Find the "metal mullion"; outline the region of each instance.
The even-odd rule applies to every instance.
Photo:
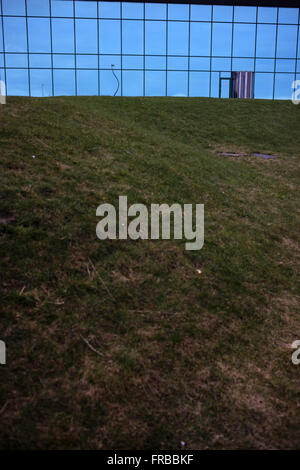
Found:
[[[2,37],[3,51],[3,55],[4,73],[4,79],[6,91],[6,96],[7,94],[7,90],[8,88],[7,83],[6,64],[6,60],[5,43],[4,26],[3,15],[3,11],[2,0],[0,0],[1,8],[1,14],[2,32]]]
[[[74,34],[74,52],[75,74],[75,95],[76,97],[78,93],[77,90],[77,68],[76,43],[76,29],[75,12],[75,0],[73,0],[73,16]]]
[[[121,96],[123,96],[123,27],[122,22],[123,24],[122,11],[122,2],[120,2],[120,43],[120,53],[121,73]]]
[[[29,96],[31,96],[31,88],[30,73],[30,69],[29,50],[29,42],[28,25],[27,6],[27,0],[25,0],[25,10],[26,16],[25,14],[26,29],[26,33],[27,51],[27,63],[28,81],[28,86]]]
[[[100,96],[100,45],[99,26],[99,1],[97,1],[97,52],[98,58],[97,56],[98,62],[97,60],[98,68],[98,96]]]
[[[165,88],[165,95],[167,98],[168,88],[168,20],[168,4],[166,4],[166,65]]]
[[[212,54],[213,36],[213,4],[211,7],[211,21],[210,19],[211,27],[211,33],[210,50],[210,57],[209,55],[210,61],[210,67],[209,74],[210,72],[209,81],[209,97],[211,97],[212,79]]]
[[[296,53],[295,68],[295,72],[294,79],[296,82],[297,76],[297,66],[298,54],[299,42],[299,38],[300,20],[300,9],[299,7],[298,14],[298,23],[297,34],[296,49]]]
[[[143,96],[145,96],[145,92],[146,88],[145,85],[146,75],[145,71],[146,65],[146,10],[145,12],[146,8],[145,1],[143,4]]]
[[[190,94],[190,52],[191,40],[190,35],[191,37],[191,4],[189,4],[189,20],[188,37],[188,86],[187,95],[189,98]]]
[[[272,98],[274,101],[275,97],[275,82],[276,74],[277,56],[278,38],[278,26],[279,12],[279,8],[277,8],[277,14],[276,31],[275,48],[274,65],[274,69],[273,86],[273,96]]]

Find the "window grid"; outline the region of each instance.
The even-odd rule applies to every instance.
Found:
[[[0,0],[0,6],[2,33],[0,40],[2,47],[3,65],[0,66],[0,73],[6,83],[7,93],[9,95],[9,81],[7,81],[7,72],[11,70],[27,71],[28,81],[28,95],[32,97],[31,72],[41,70],[48,70],[51,74],[51,95],[55,97],[55,71],[74,71],[74,94],[78,96],[78,71],[89,71],[97,73],[97,95],[103,94],[102,87],[101,72],[109,72],[113,69],[102,65],[102,58],[109,57],[115,57],[120,59],[120,66],[114,68],[115,71],[120,73],[120,95],[124,97],[124,72],[140,72],[142,76],[142,96],[146,95],[147,72],[159,72],[165,74],[165,96],[168,96],[170,72],[181,72],[187,74],[186,96],[190,96],[191,73],[209,73],[209,97],[213,96],[213,74],[219,74],[219,78],[225,73],[231,73],[233,69],[233,59],[248,59],[253,61],[253,68],[249,68],[257,76],[261,74],[273,74],[272,99],[276,98],[276,80],[278,76],[291,75],[296,79],[299,73],[298,67],[299,55],[299,39],[300,9],[298,9],[298,20],[293,23],[279,23],[279,14],[280,8],[276,8],[276,22],[260,22],[258,15],[259,7],[255,7],[256,11],[256,21],[235,21],[235,6],[232,7],[232,16],[231,21],[214,20],[214,5],[210,5],[211,13],[210,20],[193,19],[191,14],[192,4],[188,5],[188,19],[172,19],[169,15],[169,4],[166,4],[166,18],[151,18],[146,16],[146,4],[143,3],[143,16],[138,18],[123,16],[123,3],[120,1],[120,9],[119,18],[101,16],[99,7],[101,2],[96,2],[97,6],[96,16],[90,17],[76,16],[76,1],[72,0],[72,16],[56,16],[52,14],[52,0],[49,0],[49,15],[28,15],[28,0],[24,0],[25,6],[25,15],[5,14],[3,10],[3,1]],[[30,50],[29,30],[29,18],[49,19],[50,35],[50,47],[48,52],[38,52]],[[5,18],[21,18],[25,19],[26,39],[26,52],[6,50]],[[77,20],[97,20],[97,53],[77,52],[77,35],[76,24]],[[53,20],[73,20],[73,52],[62,52],[54,51],[53,40]],[[235,25],[255,25],[254,55],[234,56],[235,32]],[[106,53],[101,50],[100,27],[100,20],[104,22],[111,21],[120,23],[120,53]],[[162,22],[165,26],[166,35],[165,42],[165,54],[152,54],[146,52],[146,28],[147,22]],[[141,22],[143,34],[142,43],[142,53],[123,53],[124,31],[124,21]],[[191,54],[191,24],[210,24],[210,45],[209,55],[199,55]],[[295,58],[278,56],[278,32],[280,26],[297,26],[296,53]],[[169,54],[169,25],[177,23],[188,26],[188,32],[187,49],[186,54]],[[275,56],[257,57],[258,25],[275,26]],[[213,53],[214,25],[223,24],[231,25],[231,34],[230,55],[218,55]],[[51,68],[31,66],[31,59],[33,55],[50,56]],[[74,56],[74,67],[54,67],[54,60],[55,56]],[[27,67],[21,66],[7,66],[7,58],[16,54],[27,57]],[[97,57],[97,68],[85,67],[78,67],[78,56]],[[146,57],[165,58],[165,68],[152,68],[146,67]],[[142,58],[143,67],[124,67],[123,59],[127,57]],[[277,65],[278,61],[296,61],[294,70],[278,72]],[[168,62],[169,58],[187,59],[187,68],[170,68]],[[257,70],[257,59],[269,61],[275,60],[273,70]],[[199,68],[191,68],[191,58],[209,59],[209,67]],[[220,71],[213,68],[213,59],[230,59],[230,67],[220,67]]]

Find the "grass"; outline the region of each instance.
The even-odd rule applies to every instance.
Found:
[[[186,449],[279,449],[300,448],[299,368],[291,363],[292,341],[300,339],[298,266],[299,262],[299,212],[300,108],[289,102],[169,98],[62,97],[37,99],[11,97],[0,109],[1,149],[0,193],[1,279],[1,323],[0,338],[7,343],[7,366],[1,366],[0,407],[0,447],[9,449],[181,449],[184,440]],[[119,195],[128,195],[128,203],[205,203],[205,242],[202,251],[185,252],[184,241],[100,241],[95,236],[97,206],[105,201],[117,205]],[[218,157],[217,151],[262,152],[278,155],[276,161],[247,157]]]

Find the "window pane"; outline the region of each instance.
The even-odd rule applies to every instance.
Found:
[[[190,60],[190,69],[193,70],[209,70],[210,68],[210,60],[209,58],[205,58],[191,57]]]
[[[0,52],[3,52],[3,34],[2,25],[2,21],[0,21]]]
[[[191,5],[191,20],[195,21],[199,20],[200,21],[210,21],[211,17],[212,7],[207,5]]]
[[[124,20],[123,23],[122,31],[123,45],[122,43],[123,49],[123,54],[139,54],[143,53],[143,21],[132,21]]]
[[[160,21],[146,21],[146,36],[145,40],[146,48],[146,54],[166,54],[166,22]]]
[[[190,28],[190,55],[206,56],[210,55],[211,37],[211,23],[191,23]]]
[[[190,75],[190,91],[189,95],[191,96],[195,96],[208,97],[209,95],[209,90],[210,74],[207,72],[191,72]]]
[[[75,4],[75,15],[78,17],[82,17],[97,18],[97,2],[93,1],[76,1]]]
[[[6,15],[25,15],[25,0],[13,0],[15,1],[9,0],[2,0],[3,14]]]
[[[26,23],[24,18],[4,18],[4,23],[5,45],[5,50],[8,52],[26,52],[27,48]]]
[[[143,67],[143,56],[124,56],[123,59],[123,69],[142,69]]]
[[[120,36],[120,21],[116,20],[99,20],[99,33],[100,49],[101,53],[109,54],[113,54],[115,53],[120,54],[121,48],[120,43],[121,45]],[[114,39],[112,42],[112,37]]]
[[[124,71],[123,74],[123,95],[126,96],[142,96],[143,94],[143,72],[133,71]]]
[[[89,68],[94,69],[98,68],[98,56],[94,55],[77,55],[76,62],[77,60],[77,67],[80,68]]]
[[[175,70],[187,70],[188,68],[188,58],[186,57],[168,57],[168,69]]]
[[[77,73],[77,91],[78,95],[98,95],[98,72],[93,70],[78,70]]]
[[[168,84],[167,91],[167,95],[170,96],[175,96],[179,97],[183,96],[187,96],[187,86],[188,76],[187,72],[172,72],[172,71],[167,73],[167,86]]]
[[[264,73],[256,73],[255,76],[255,89],[254,94],[255,98],[260,99],[272,99],[273,95],[273,74],[269,73],[270,74]]]
[[[217,71],[223,71],[230,70],[231,68],[231,59],[229,58],[212,58],[212,70]]]
[[[254,71],[254,59],[253,59],[233,58],[232,67],[233,70],[236,71]]]
[[[58,0],[60,1],[55,0],[51,0],[51,8],[52,16],[63,17],[72,17],[73,15],[73,3],[72,1],[64,0]]]
[[[231,6],[213,6],[213,20],[215,21],[228,22],[228,21],[231,22],[233,18],[233,7]]]
[[[169,4],[168,7],[168,19],[171,20],[188,20],[189,18],[189,6],[187,5]]]
[[[272,25],[258,25],[257,34],[257,57],[274,57],[275,55],[276,30],[276,26]]]
[[[255,42],[256,26],[253,24],[234,24],[234,42],[233,55],[237,57],[253,57],[255,52]]]
[[[294,80],[294,74],[280,74],[280,73],[275,75],[275,99],[287,99],[285,100],[291,99],[292,91],[292,84]]]
[[[256,70],[259,72],[273,72],[274,70],[274,59],[257,59],[256,62]]]
[[[297,27],[295,26],[283,25],[279,25],[278,28],[277,56],[283,58],[294,58],[296,55],[297,33]]]
[[[29,48],[31,52],[50,52],[51,48],[50,29],[50,20],[45,18],[28,18],[28,30],[29,44]]]
[[[97,44],[98,39],[97,36],[97,20],[89,19],[80,19],[76,21],[76,53],[97,53],[98,49]]]
[[[143,4],[141,3],[122,3],[122,16],[125,20],[126,18],[130,19],[142,19],[143,17]]]
[[[258,22],[263,23],[276,23],[277,21],[277,8],[261,7],[259,7],[258,10]]]
[[[99,2],[99,17],[102,18],[120,18],[120,3],[118,2],[110,2],[103,1]]]
[[[115,56],[110,55],[106,56],[100,56],[100,68],[103,69],[111,69],[111,65],[114,64],[115,69],[120,69],[121,67],[121,56]]]
[[[118,84],[111,71],[102,71],[104,70],[100,71],[100,94],[102,95],[106,95],[113,96],[114,94],[117,90],[118,89],[118,91],[116,96],[120,96],[121,92],[120,85],[119,88],[118,88]],[[118,79],[120,83],[120,76],[121,76],[120,72],[116,70],[115,73],[118,78]]]
[[[15,70],[7,69],[6,74],[7,79],[6,88],[7,95],[25,96],[29,96],[28,77],[28,70]]]
[[[145,92],[146,96],[165,96],[166,76],[167,75],[163,72],[154,72],[150,71],[152,72],[146,72],[145,79]]]
[[[30,72],[31,94],[33,96],[51,96],[52,94],[52,77],[51,70],[39,70],[31,69]]]
[[[170,22],[168,28],[168,54],[175,55],[187,55],[188,51],[188,22]]]
[[[65,55],[61,54],[63,55],[54,55],[53,58],[53,67],[56,68],[75,68],[75,56],[73,55]]]
[[[226,56],[231,56],[231,50],[232,28],[232,24],[218,23],[213,25],[213,55]]]
[[[145,61],[146,68],[151,69],[160,69],[165,70],[166,68],[166,61],[165,57],[158,57],[146,56]]]
[[[279,8],[279,20],[278,18],[279,23],[296,24],[298,24],[298,20],[299,10],[296,8]]]
[[[291,60],[277,59],[276,62],[276,72],[294,72],[295,70],[296,61],[295,60]]]
[[[23,67],[23,68],[28,66],[27,55],[28,54],[6,54],[6,66],[9,67]]]
[[[65,19],[52,19],[53,45],[53,52],[74,52],[74,25],[73,20]]]
[[[50,68],[51,66],[51,55],[49,54],[30,54],[30,65],[31,67],[35,67]]]
[[[148,19],[166,19],[166,5],[164,4],[158,4],[146,3],[145,8],[145,17]]]
[[[256,7],[241,7],[237,6],[234,10],[234,21],[243,22],[256,22]]]
[[[219,72],[212,72],[211,77],[211,97],[215,97],[215,98],[219,97]],[[224,73],[223,76],[225,75]]]
[[[4,56],[1,52],[0,54],[0,68],[3,68],[4,66]],[[0,80],[3,80],[4,78],[4,71],[2,70],[0,70],[0,78],[1,76]]]
[[[71,95],[75,95],[75,72],[70,70],[54,70],[54,94],[57,95],[64,95],[66,96]]]
[[[27,10],[29,17],[30,15],[37,16],[49,16],[49,0],[27,0]]]

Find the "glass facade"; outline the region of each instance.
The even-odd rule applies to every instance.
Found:
[[[178,96],[229,97],[229,81],[219,79],[230,77],[231,71],[251,71],[255,73],[254,98],[290,99],[292,91],[292,82],[300,78],[299,8],[243,7],[154,3],[127,3],[99,1],[45,0],[0,0],[0,79],[5,81],[8,95],[43,96],[68,95],[168,96]]]

